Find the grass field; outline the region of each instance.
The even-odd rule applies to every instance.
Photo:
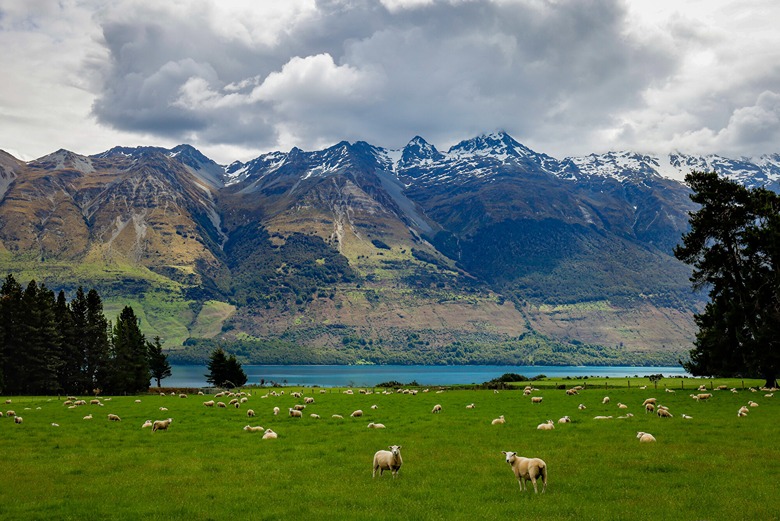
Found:
[[[551,381],[537,382],[544,402],[535,405],[519,391],[449,390],[442,393],[347,395],[337,390],[304,389],[304,395],[316,398],[299,420],[286,416],[287,408],[302,401],[291,397],[289,387],[284,396],[260,398],[267,390],[251,389],[252,397],[239,409],[206,408],[201,403],[210,397],[191,395],[186,399],[155,394],[104,399],[105,406],[64,407],[62,398],[13,396],[2,412],[12,409],[25,420],[19,426],[8,417],[0,418],[0,437],[4,456],[0,478],[0,519],[181,519],[410,520],[495,519],[768,520],[780,518],[777,472],[780,467],[780,444],[777,439],[780,397],[765,398],[763,393],[715,391],[711,401],[698,403],[689,397],[690,389],[670,393],[637,387],[648,380],[636,378],[630,387],[604,387],[594,380],[579,396],[568,396]],[[501,450],[544,459],[549,466],[549,483],[546,494],[521,493]],[[370,477],[374,451],[401,444],[404,463],[397,477]],[[652,395],[669,407],[675,418],[663,419],[644,413],[640,403]],[[280,438],[269,441],[241,429],[248,424],[274,429]],[[140,428],[145,419],[175,419],[168,432]],[[574,423],[557,425],[554,431],[535,430],[539,423],[569,415]],[[636,431],[650,432],[659,440],[654,444],[639,444]],[[737,418],[737,410],[751,399],[758,403],[745,418]],[[631,419],[593,420],[594,415],[619,415],[627,412],[635,414]],[[366,429],[369,420],[386,424],[385,430]],[[504,415],[507,424],[491,426],[491,419]],[[349,418],[355,408],[364,410],[364,418]],[[122,422],[108,422],[108,413],[120,415]],[[430,414],[437,402],[444,408],[440,414]],[[247,408],[253,408],[258,417],[247,419]],[[279,417],[272,414],[274,405],[283,409]],[[618,401],[630,406],[626,411],[617,408]],[[612,402],[601,404],[607,394]]]

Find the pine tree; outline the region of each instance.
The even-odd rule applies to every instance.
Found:
[[[247,380],[247,376],[242,367],[240,362],[236,359],[235,355],[230,355],[226,364],[226,384],[232,384],[231,387],[239,387],[244,385]]]
[[[150,376],[147,343],[139,325],[139,320],[130,306],[126,306],[119,315],[113,329],[111,367],[109,382],[109,388],[111,392],[116,394],[125,393],[132,394],[147,390],[150,384]]]
[[[227,379],[227,357],[223,349],[220,346],[211,353],[207,366],[209,373],[205,375],[208,382],[218,387],[222,387]]]
[[[22,346],[21,320],[24,313],[22,307],[22,287],[10,273],[0,289],[0,329],[2,333],[2,345],[0,345],[0,375],[0,383],[2,383],[3,392],[7,394],[15,394],[21,392],[22,375],[20,373],[20,366]]]
[[[110,384],[109,379],[109,356],[110,352],[109,331],[109,324],[103,312],[103,307],[101,298],[95,289],[91,289],[86,296],[86,302],[84,330],[84,343],[83,347],[84,359],[84,371],[86,391],[100,391],[108,388]]]
[[[153,343],[147,341],[147,348],[149,360],[149,365],[152,378],[156,380],[157,388],[161,387],[161,380],[172,375],[171,367],[167,359],[167,355],[163,352],[160,337],[156,336]]]
[[[73,313],[67,302],[64,291],[59,291],[55,307],[55,322],[61,336],[59,355],[62,362],[59,368],[58,375],[59,387],[65,394],[78,394],[83,389],[80,384],[82,379],[81,354],[78,349]]]

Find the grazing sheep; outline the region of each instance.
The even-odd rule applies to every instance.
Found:
[[[100,400],[96,399],[91,399],[89,403],[92,405],[99,405],[101,404]]]
[[[531,399],[531,403],[542,403],[543,397],[532,397]]]
[[[141,429],[142,428],[152,427],[153,423],[152,420],[146,420],[142,425]]]
[[[653,403],[647,403],[645,406],[645,413],[652,413],[655,411],[655,407]]]
[[[265,432],[262,438],[263,439],[277,439],[278,437],[277,433],[275,432],[269,428]]]
[[[552,420],[548,420],[547,422],[540,424],[537,426],[537,430],[553,430],[554,428],[554,423]]]
[[[505,419],[503,415],[499,416],[501,417],[492,420],[491,425],[502,424],[506,423],[505,422]]]
[[[179,394],[179,398],[186,398],[189,396],[186,394],[181,393],[183,394]]]
[[[273,409],[273,413],[276,417],[280,411],[279,407],[274,407]]]
[[[63,406],[68,406],[73,405],[73,401],[69,400],[67,400],[63,402]]]
[[[356,410],[349,415],[352,417],[359,417],[363,416],[363,411],[361,410]]]
[[[319,415],[315,413],[311,413],[310,416],[313,419],[319,419],[321,418],[320,415]]]
[[[375,477],[376,471],[380,470],[380,478],[383,474],[384,470],[391,470],[394,479],[403,463],[400,451],[402,447],[394,444],[393,446],[389,446],[390,451],[382,450],[376,452],[373,459],[373,465],[372,478]]]
[[[645,399],[642,405],[642,406],[646,406],[647,404],[651,404],[655,405],[657,403],[657,399],[655,398],[648,398],[646,399]]]
[[[698,401],[708,400],[708,399],[712,398],[712,394],[710,393],[700,393],[695,396],[695,399]]]
[[[312,397],[304,397],[304,402],[305,404],[309,404],[314,403],[314,398]]]
[[[197,395],[199,396],[203,396],[205,394],[201,391],[198,391]]]
[[[249,432],[263,432],[265,429],[261,426],[254,426],[246,425],[243,429],[244,431]]]
[[[133,402],[137,404],[141,403],[141,400],[140,399],[137,399]],[[78,405],[77,401],[76,403],[73,403],[77,405]]]
[[[248,409],[247,412],[247,416],[249,417],[253,417],[255,416],[255,412],[251,409]]]
[[[758,403],[753,401],[749,401],[748,404],[748,406],[753,407],[758,407],[759,405]]]
[[[23,423],[23,418],[20,416],[14,416],[14,422],[15,424],[19,424]]]
[[[290,417],[295,417],[302,418],[302,413],[300,410],[292,409],[294,408],[288,408],[289,414]]]
[[[465,407],[468,409],[473,409],[475,408],[475,404],[473,403],[470,404]]]
[[[301,398],[302,396],[303,395],[299,392],[292,392],[291,395],[292,397],[297,398]]]
[[[433,407],[432,412],[433,413],[440,413],[442,409],[442,406],[439,404],[437,404]]]
[[[659,408],[657,412],[657,415],[661,418],[670,418],[674,416],[665,408]]]
[[[527,489],[527,481],[531,481],[534,487],[535,493],[538,493],[537,484],[537,479],[541,477],[543,484],[542,494],[546,491],[547,481],[547,465],[542,459],[536,458],[527,458],[518,456],[516,452],[512,452],[502,451],[506,458],[506,462],[510,465],[519,483],[521,493]]]
[[[728,388],[728,386],[726,385],[720,385],[715,389],[720,390],[727,390]]]
[[[578,409],[581,410],[585,410],[586,408],[586,406],[582,403],[578,405]]]
[[[153,425],[152,426],[152,432],[156,432],[158,430],[167,430],[170,425],[173,422],[172,418],[169,418],[165,420],[160,420],[154,421]]]
[[[215,403],[214,399],[209,401],[204,401],[203,404],[204,406],[209,407],[214,407]]]
[[[617,405],[619,409],[627,409],[628,407],[627,405],[622,403],[618,403],[618,405]]]
[[[370,407],[372,410],[376,410],[378,409],[378,405],[374,404]]]
[[[234,398],[229,401],[228,405],[234,405],[240,402],[239,401],[237,398]]]
[[[744,417],[748,415],[749,410],[747,407],[743,406],[739,409],[737,416],[740,417]]]
[[[248,400],[248,398],[247,397],[243,397],[240,399],[240,403],[242,403],[242,404],[247,402]]]
[[[566,392],[567,395],[577,395],[578,393],[578,391],[577,390],[572,388],[573,389],[568,389]]]
[[[121,421],[121,419],[118,415],[112,414],[108,414],[108,420],[111,421]]]
[[[12,400],[11,399],[7,399],[5,402],[5,404],[11,404],[12,402]]]
[[[297,404],[293,406],[293,409],[297,410],[302,411],[304,410],[306,406],[301,404]]]
[[[337,419],[343,419],[343,416],[338,414],[334,414],[333,413],[332,418]]]
[[[83,420],[92,420],[93,418],[92,414],[90,414],[85,416],[84,415]]]
[[[637,439],[639,439],[640,443],[645,443],[656,442],[655,438],[652,434],[643,432],[637,432],[637,436],[636,434]]]
[[[605,396],[602,401],[602,404],[608,404],[610,402],[610,398],[607,396]]]
[[[6,412],[6,416],[10,417],[14,417],[16,414],[14,410],[9,410],[7,411]]]
[[[614,417],[610,416],[595,416],[594,419],[597,420],[606,420],[611,419]]]
[[[384,429],[385,427],[385,425],[380,423],[374,423],[372,422],[368,424],[367,428],[372,429]]]
[[[328,392],[324,389],[320,389],[320,394],[325,394]]]
[[[220,408],[225,408],[227,407],[225,403],[221,401],[219,402],[217,402],[217,407]]]
[[[571,423],[571,420],[569,416],[565,416],[561,418],[558,421],[559,424],[567,423]]]
[[[234,405],[234,406],[236,409],[240,408],[241,404],[238,402],[237,401]]]

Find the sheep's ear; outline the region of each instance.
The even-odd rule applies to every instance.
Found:
[[[505,451],[502,451],[501,450],[502,454],[506,455],[509,454]]]

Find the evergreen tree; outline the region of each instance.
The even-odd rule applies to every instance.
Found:
[[[87,354],[91,343],[90,332],[88,325],[88,308],[87,297],[80,285],[74,298],[70,302],[69,307],[73,331],[72,359],[70,363],[78,370],[72,381],[72,394],[88,394],[95,386],[87,359]]]
[[[23,394],[49,394],[57,392],[59,388],[57,375],[60,363],[58,349],[60,338],[56,327],[54,307],[54,294],[43,285],[39,287],[33,279],[26,288],[22,298],[21,334],[24,341],[24,347],[19,352],[19,375],[22,379],[20,389]]]
[[[160,337],[156,336],[153,343],[147,341],[147,348],[149,360],[149,365],[152,378],[156,380],[157,388],[161,387],[161,380],[172,375],[171,367],[167,359],[167,355],[163,353]]]
[[[218,387],[222,387],[227,379],[227,357],[224,351],[220,346],[211,353],[207,366],[209,373],[205,375],[208,382]]]
[[[247,380],[247,376],[242,367],[241,363],[236,359],[235,355],[231,354],[227,361],[225,369],[226,384],[232,387],[239,387],[244,385]]]
[[[109,336],[110,326],[103,312],[102,300],[98,293],[95,289],[91,289],[88,293],[85,300],[86,304],[85,314],[83,351],[84,355],[84,383],[86,387],[85,391],[103,390],[109,388],[109,363],[110,345]]]
[[[125,306],[119,316],[113,329],[111,367],[109,382],[109,390],[114,394],[125,393],[132,394],[147,390],[150,384],[150,375],[147,345],[145,338],[139,327],[139,320],[130,306]]]
[[[56,326],[61,336],[59,355],[61,362],[58,373],[59,388],[66,394],[77,394],[83,389],[80,385],[81,377],[81,355],[77,348],[76,333],[73,314],[67,302],[64,291],[59,291],[55,307],[55,316]]]
[[[780,196],[764,189],[749,189],[712,173],[694,172],[685,177],[693,192],[691,199],[700,205],[700,209],[691,214],[690,231],[683,236],[683,244],[675,248],[675,257],[695,267],[691,278],[694,288],[708,288],[710,300],[703,312],[694,317],[699,329],[685,369],[695,375],[708,376],[760,376],[766,379],[766,386],[776,386],[780,362]]]
[[[2,331],[2,343],[0,347],[0,362],[2,366],[0,370],[0,382],[5,394],[13,394],[21,392],[22,375],[20,373],[20,365],[22,346],[21,319],[24,313],[22,307],[22,287],[10,273],[0,289],[0,331]]]

